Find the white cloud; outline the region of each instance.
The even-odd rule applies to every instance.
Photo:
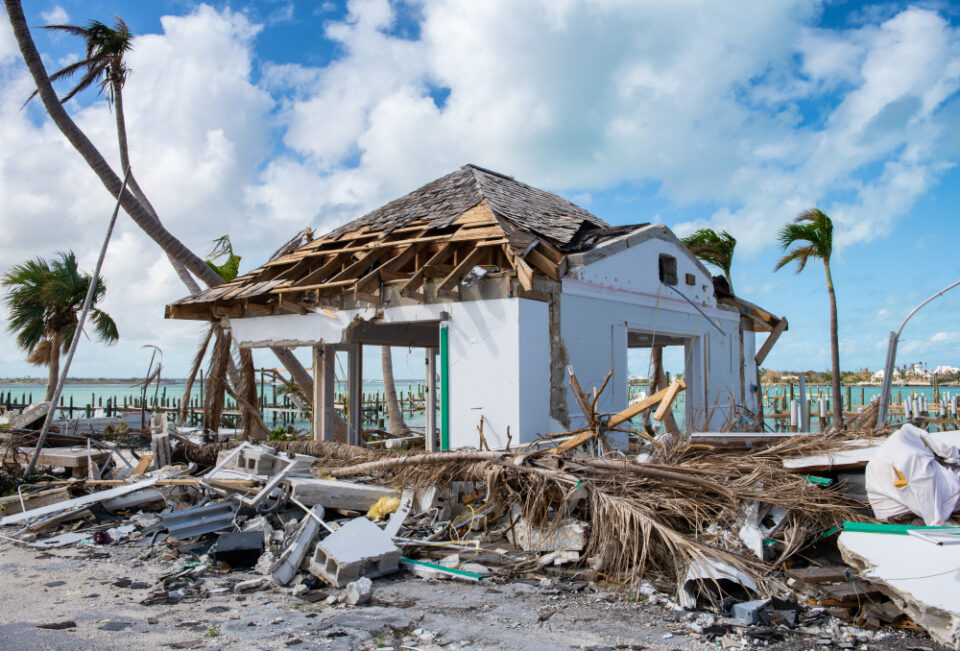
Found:
[[[133,170],[170,231],[201,255],[214,237],[229,233],[247,265],[263,256],[274,241],[261,239],[266,228],[246,228],[257,219],[246,211],[245,188],[253,181],[256,166],[267,154],[271,126],[267,116],[275,104],[268,94],[250,82],[253,39],[259,29],[241,14],[200,6],[187,16],[162,18],[163,33],[141,35],[127,61],[131,71],[124,95]],[[114,202],[89,169],[49,121],[37,122],[43,113],[39,104],[22,111],[18,108],[33,88],[28,75],[19,61],[0,66],[0,192],[0,270],[34,255],[50,256],[54,251],[74,248],[85,270],[91,270]],[[167,350],[167,364],[182,374],[196,342],[197,324],[163,320],[163,305],[187,293],[160,250],[125,215],[121,215],[103,268],[108,290],[104,307],[117,319],[122,341],[106,357],[98,344],[81,345],[76,364],[77,374],[114,374],[120,359],[126,372],[144,355],[139,347],[150,342]],[[115,168],[119,168],[113,112],[101,97],[85,107],[71,107],[77,121]],[[0,364],[6,368],[25,368],[20,352],[3,345]],[[275,235],[276,241],[289,237],[286,231]]]
[[[211,239],[229,232],[248,269],[307,223],[322,231],[469,161],[572,196],[593,197],[624,182],[655,185],[668,206],[709,206],[698,220],[674,225],[679,233],[707,224],[732,231],[746,254],[770,245],[774,230],[794,213],[817,204],[836,218],[840,245],[881,235],[927,191],[960,152],[960,107],[954,98],[960,82],[960,36],[936,12],[912,7],[847,29],[813,29],[821,4],[812,0],[658,2],[653,0],[431,2],[423,4],[418,38],[392,36],[398,6],[386,0],[353,0],[344,19],[326,22],[326,37],[336,42],[338,56],[325,67],[255,61],[256,26],[246,14],[199,5],[186,16],[162,18],[162,33],[141,35],[128,61],[132,72],[124,95],[134,170],[169,229],[200,253]],[[112,202],[92,174],[34,107],[18,110],[31,88],[5,20],[0,24],[0,264],[72,246],[89,267]],[[124,217],[107,264],[111,308],[119,312],[126,346],[188,336],[191,327],[160,320],[161,304],[184,293],[155,247]],[[101,99],[75,111],[76,119],[116,166],[113,115]],[[639,214],[632,221],[658,220],[660,216]],[[259,85],[252,83],[254,66],[262,72]],[[753,281],[757,293],[775,286]]]
[[[46,24],[58,24],[56,25],[68,24],[69,20],[69,16],[66,10],[58,5],[46,11],[40,13]]]

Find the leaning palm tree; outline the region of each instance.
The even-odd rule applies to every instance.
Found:
[[[124,210],[143,231],[158,244],[174,265],[180,278],[192,294],[200,290],[191,273],[210,287],[222,284],[222,278],[200,258],[164,227],[142,193],[138,196],[132,191],[123,193],[123,182],[96,147],[65,110],[52,85],[31,34],[19,0],[3,0],[14,35],[25,63],[37,87],[37,92],[50,118],[99,179],[112,196],[118,199]],[[313,379],[289,348],[270,347],[273,352],[308,396],[312,396]]]
[[[66,352],[74,335],[91,277],[79,271],[73,251],[59,254],[51,263],[39,258],[12,267],[0,280],[0,285],[9,289],[5,298],[9,311],[8,329],[15,334],[18,347],[29,352],[28,361],[34,364],[48,366],[49,373],[45,400],[51,399],[59,377],[59,361],[61,352]],[[117,328],[112,317],[93,306],[90,311],[95,336],[104,343],[111,344],[118,340]],[[94,305],[103,299],[106,289],[102,279],[98,278],[93,297]]]
[[[696,231],[681,240],[699,260],[719,268],[722,272],[732,290],[731,266],[737,241],[732,235],[725,231],[717,232],[707,227]]]
[[[781,247],[786,253],[775,266],[775,272],[792,261],[797,263],[796,273],[800,273],[811,258],[822,260],[825,269],[830,311],[830,337],[832,370],[834,425],[838,428],[843,426],[843,418],[838,341],[838,322],[835,292],[830,267],[830,260],[832,252],[833,226],[831,219],[819,209],[813,208],[800,213],[793,222],[786,225],[779,230],[778,237]]]

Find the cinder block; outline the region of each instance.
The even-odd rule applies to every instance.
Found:
[[[341,587],[364,576],[374,578],[398,571],[401,554],[386,532],[365,517],[358,517],[348,522],[339,529],[318,543],[309,564],[309,571],[316,576],[325,579],[337,587]]]

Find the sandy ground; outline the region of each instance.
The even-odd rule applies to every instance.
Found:
[[[942,649],[926,638],[898,632],[879,633],[848,629],[825,615],[806,628],[806,633],[786,632],[781,641],[744,640],[742,627],[724,638],[708,642],[698,632],[713,616],[671,609],[660,597],[636,599],[587,587],[576,592],[520,582],[470,584],[424,581],[405,572],[375,581],[373,603],[360,607],[305,602],[287,590],[271,589],[238,595],[230,588],[239,581],[257,576],[246,572],[202,576],[193,583],[205,596],[188,596],[175,604],[142,604],[160,576],[182,568],[182,562],[140,558],[149,555],[142,546],[124,545],[94,549],[69,547],[43,551],[4,542],[0,548],[0,647],[22,649],[157,649],[164,648],[297,649],[439,649],[601,649],[616,648],[682,650],[761,647],[772,649],[850,648],[869,649]],[[38,629],[38,625],[61,624],[63,629]]]

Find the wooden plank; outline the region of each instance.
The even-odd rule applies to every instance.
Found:
[[[824,567],[788,568],[784,570],[786,578],[791,578],[797,581],[811,585],[825,583],[838,583],[847,581],[850,568],[843,566],[828,566]]]
[[[517,254],[509,245],[503,245],[502,249],[508,261],[513,267],[517,273],[518,280],[523,288],[528,291],[533,290],[533,272],[529,265],[521,258]]]
[[[755,362],[758,368],[760,367],[779,337],[787,328],[787,320],[785,317],[780,319],[778,324],[770,334],[760,349],[755,356]]]
[[[454,246],[450,243],[446,243],[434,254],[427,261],[400,289],[401,296],[412,297],[411,294],[415,294],[415,297],[422,298],[421,294],[417,293],[417,291],[423,283],[425,270],[428,266],[441,263],[451,254]]]
[[[596,432],[592,430],[586,430],[561,443],[551,451],[554,454],[560,454],[580,446],[588,440],[596,436]]]
[[[652,416],[653,419],[660,421],[665,417],[671,408],[672,404],[680,390],[682,381],[676,381],[666,388],[666,392],[657,409]]]
[[[137,465],[133,470],[131,474],[134,475],[139,475],[145,473],[148,469],[153,460],[153,454],[144,454],[141,458]]]
[[[484,224],[496,224],[496,219],[485,198],[480,203],[461,214],[454,222],[455,225],[462,226]]]
[[[384,272],[394,271],[407,263],[417,254],[418,246],[411,245],[402,250],[402,251],[376,269],[368,273],[357,282],[354,290],[356,299],[360,295],[378,287]]]
[[[559,274],[556,263],[554,263],[542,253],[536,249],[532,249],[524,258],[528,261],[535,267],[546,275],[555,280],[559,280]]]
[[[481,257],[487,252],[483,249],[478,247],[472,250],[468,255],[464,257],[461,261],[437,286],[437,291],[450,290],[459,283],[460,279],[475,265],[479,262]]]
[[[303,315],[307,313],[307,311],[305,307],[281,296],[277,305],[282,309],[294,313]]]
[[[302,286],[314,284],[327,278],[341,267],[348,255],[339,252],[333,255],[331,259],[314,271],[295,281],[291,280],[289,285],[284,286]]]
[[[609,428],[615,427],[629,420],[644,411],[660,403],[673,385],[657,392],[638,402],[631,405],[626,409],[611,417],[605,425]],[[678,385],[678,390],[687,388],[683,379],[676,381],[674,384]]]
[[[214,315],[218,317],[226,316],[231,317],[238,317],[243,316],[244,312],[243,308],[241,306],[233,305],[214,305],[213,307]]]

